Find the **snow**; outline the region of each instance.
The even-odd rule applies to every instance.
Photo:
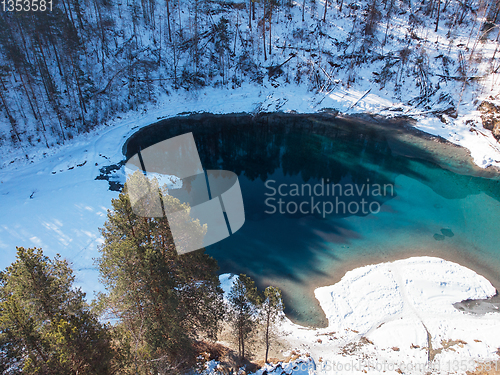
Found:
[[[182,181],[179,177],[172,175],[168,175],[152,172],[148,172],[148,178],[157,180],[160,187],[166,186],[167,189],[178,189],[182,188]],[[124,168],[124,174],[127,176],[131,175],[136,171],[129,169],[126,164],[123,168]]]
[[[327,316],[329,322],[328,329],[336,331],[349,330],[356,330],[363,334],[368,333],[373,326],[404,316],[424,314],[437,315],[459,313],[451,304],[467,299],[483,299],[494,295],[496,290],[485,278],[466,268],[454,263],[435,258],[425,257],[419,257],[406,260],[364,267],[348,272],[340,282],[333,286],[319,288],[315,290],[315,294]]]
[[[94,291],[102,291],[94,261],[98,254],[97,247],[102,241],[98,228],[104,224],[111,201],[119,193],[108,190],[108,181],[95,180],[100,168],[123,161],[122,146],[126,139],[138,129],[162,118],[185,112],[198,112],[209,111],[213,113],[246,112],[252,113],[259,109],[290,111],[309,113],[317,110],[318,96],[304,88],[295,90],[274,89],[267,92],[260,86],[248,84],[234,90],[207,88],[198,92],[168,98],[167,105],[160,105],[143,113],[131,113],[90,134],[78,136],[70,143],[46,151],[42,149],[29,162],[19,161],[4,166],[0,171],[0,197],[3,213],[0,217],[0,248],[2,252],[1,267],[5,267],[15,260],[15,246],[40,246],[49,257],[59,253],[71,262],[77,277],[76,282],[91,298]],[[459,338],[468,343],[462,348],[456,345],[438,355],[445,362],[461,356],[480,360],[492,357],[499,346],[500,329],[497,316],[476,317],[464,315],[451,307],[451,303],[468,298],[476,298],[493,294],[492,287],[485,280],[462,267],[439,261],[425,260],[429,263],[381,265],[356,270],[349,274],[337,285],[318,290],[317,295],[329,318],[330,330],[312,330],[286,323],[285,330],[292,332],[287,339],[305,352],[310,352],[318,365],[319,357],[334,359],[339,357],[334,352],[364,335],[376,345],[369,347],[372,357],[396,361],[426,359],[427,334],[420,321],[424,322],[437,349],[443,340]],[[486,161],[482,166],[500,158],[498,151],[491,147],[489,138],[464,129],[461,134],[454,127],[455,133],[450,133],[471,150],[476,161]],[[446,137],[444,123],[423,119],[417,125]],[[370,108],[376,112],[378,103],[372,92],[361,101],[363,113]],[[123,182],[124,173],[123,167],[112,178]],[[353,92],[351,103],[361,96],[362,91]],[[226,292],[231,284],[229,279],[221,281]],[[331,106],[325,98],[320,106]],[[418,345],[420,349],[410,349],[411,344]],[[323,344],[317,343],[318,333],[322,339]],[[431,284],[423,288],[423,279]],[[391,347],[398,347],[401,351],[392,351]],[[337,332],[332,335],[324,335],[333,331]]]
[[[106,158],[118,163],[120,156],[117,155],[124,143],[116,141],[121,138],[125,139],[135,130],[159,120],[181,114],[200,113],[205,112],[217,114],[271,112],[275,111],[305,113],[313,113],[328,108],[348,114],[367,113],[391,117],[395,116],[394,108],[404,109],[403,114],[412,116],[417,119],[416,128],[436,136],[440,136],[449,141],[468,149],[475,163],[483,169],[491,165],[500,167],[500,145],[490,132],[479,125],[479,111],[472,108],[456,119],[443,115],[445,123],[435,116],[414,110],[409,106],[395,100],[381,90],[373,89],[371,84],[361,84],[356,88],[347,88],[340,86],[326,93],[310,91],[306,85],[262,86],[246,82],[240,87],[233,89],[208,87],[192,92],[180,92],[174,96],[165,96],[157,104],[147,106],[143,112],[130,112],[117,117],[93,133],[79,135],[64,145],[51,148],[34,148],[30,150],[30,162],[36,162],[57,154],[61,163],[52,163],[53,172],[59,172],[79,165],[87,161],[87,156],[78,146],[84,144],[89,148],[104,145],[105,140],[113,141],[115,145],[112,156],[108,154]],[[27,163],[23,157],[13,158],[17,153],[5,153],[0,159],[4,170],[11,162],[16,167]],[[91,140],[94,136],[101,139],[98,143]],[[107,146],[100,153],[106,156]],[[478,126],[471,127],[469,119]]]
[[[289,362],[281,362],[277,364],[267,364],[253,374],[258,375],[298,375],[309,375],[316,367],[312,358],[306,356],[302,356],[297,359]],[[215,375],[221,374],[223,370],[219,367],[219,363],[215,360],[210,360],[205,363],[205,369],[199,375]],[[243,374],[243,368],[239,374]]]
[[[422,117],[415,127],[418,129],[434,135],[439,136],[453,143],[468,149],[476,165],[482,168],[490,166],[500,167],[500,144],[493,136],[490,131],[476,127],[471,127],[466,121],[473,121],[479,118],[479,111],[474,111],[456,119],[452,119],[444,115],[447,123],[442,123],[438,118],[432,117]]]
[[[220,283],[220,287],[221,287],[224,293],[224,297],[227,301],[227,298],[235,281],[236,281],[238,277],[237,275],[229,274],[223,274],[219,276]]]
[[[96,180],[100,168],[122,162],[122,146],[129,136],[140,128],[164,118],[184,113],[209,112],[219,114],[239,112],[252,113],[271,111],[314,113],[329,108],[348,114],[365,113],[386,116],[407,115],[416,119],[416,128],[467,148],[479,167],[500,166],[500,147],[489,131],[482,128],[477,105],[482,101],[497,97],[500,87],[497,82],[500,73],[486,75],[496,44],[489,39],[481,43],[480,54],[483,59],[467,68],[468,75],[484,75],[479,84],[439,79],[438,55],[446,54],[450,59],[450,76],[455,74],[460,54],[472,47],[471,39],[477,35],[480,22],[456,27],[447,35],[448,28],[443,25],[436,34],[433,23],[424,21],[414,29],[420,47],[414,46],[413,60],[420,54],[432,69],[428,81],[440,87],[424,106],[415,103],[421,89],[409,73],[409,67],[401,67],[401,86],[390,82],[383,86],[375,83],[373,72],[380,72],[385,62],[377,61],[338,70],[319,71],[326,84],[312,91],[306,72],[301,83],[296,83],[291,72],[289,81],[282,77],[274,79],[265,78],[260,85],[251,82],[251,77],[244,77],[241,86],[206,87],[190,91],[173,91],[172,95],[158,94],[154,104],[141,105],[138,110],[115,115],[87,134],[76,135],[73,139],[47,149],[42,143],[12,147],[4,142],[0,159],[0,252],[0,269],[15,261],[15,246],[40,246],[49,257],[59,253],[73,264],[77,277],[77,285],[89,294],[101,290],[93,259],[98,256],[97,246],[102,242],[98,229],[104,224],[111,201],[119,193],[108,190],[108,181]],[[435,258],[412,258],[408,260],[365,267],[348,272],[339,284],[317,289],[316,295],[328,318],[329,327],[321,330],[307,329],[286,321],[283,330],[290,332],[286,339],[304,353],[309,352],[319,368],[320,359],[347,363],[340,352],[345,345],[357,343],[363,335],[374,344],[362,344],[355,351],[355,358],[367,356],[380,362],[386,360],[392,363],[426,362],[428,332],[434,349],[442,347],[443,340],[463,340],[466,344],[456,344],[436,355],[442,369],[454,361],[499,359],[494,353],[500,345],[500,323],[497,315],[474,316],[465,314],[453,308],[452,303],[468,298],[483,298],[494,293],[494,289],[484,278],[461,266]],[[328,36],[328,40],[296,40],[290,37],[296,29],[300,18],[302,2],[294,2],[292,22],[283,17],[273,28],[273,53],[267,61],[257,61],[260,69],[283,62],[291,51],[298,52],[289,71],[326,67],[325,56],[343,57],[331,40],[344,44],[351,36],[349,31],[357,21],[346,5],[342,13],[337,11],[338,4],[331,2],[326,23],[317,24],[323,3],[308,2],[305,23],[301,24],[306,34],[322,28]],[[407,14],[392,15],[387,45],[373,47],[380,56],[397,55],[403,46],[413,41],[406,39],[410,10]],[[450,101],[440,102],[439,97],[452,96],[458,108],[458,118],[443,115],[439,119],[431,112],[447,109]],[[234,280],[234,276],[221,275],[221,283],[226,294]],[[180,182],[173,176],[164,181],[172,188],[178,187]],[[123,182],[123,167],[112,174],[112,179]],[[113,75],[123,61],[113,61],[108,72]],[[0,122],[2,135],[10,133],[8,121]],[[143,48],[152,37],[139,34]],[[32,124],[29,113],[26,124],[27,138]],[[328,52],[315,58],[311,54],[320,50]],[[277,47],[287,43],[294,47],[281,50]],[[356,42],[343,53],[355,52]],[[12,84],[14,97],[21,84]],[[116,101],[122,100],[121,92],[116,91]],[[131,27],[125,16],[120,22]],[[53,145],[58,139],[52,138],[48,142]],[[217,22],[219,15],[214,15],[213,22]],[[341,370],[327,373],[346,373]],[[378,34],[386,31],[381,26]]]
[[[261,375],[265,374],[274,375],[288,374],[301,375],[308,375],[317,368],[316,367],[312,358],[305,356],[295,360],[285,363],[281,363],[274,365],[267,364],[262,368],[255,372],[255,375]]]
[[[96,88],[104,88],[110,82],[114,83],[102,98],[89,104],[89,113],[95,112],[100,124],[90,135],[77,135],[60,147],[59,125],[50,111],[44,117],[49,129],[53,128],[55,133],[47,132],[48,143],[55,145],[48,150],[44,145],[28,110],[22,111],[24,99],[20,82],[9,76],[11,90],[7,93],[14,115],[24,119],[17,124],[25,140],[21,147],[10,144],[11,126],[7,120],[0,121],[0,139],[5,138],[2,147],[6,150],[0,158],[0,165],[7,166],[12,160],[22,164],[26,153],[32,162],[67,149],[60,162],[52,166],[56,172],[78,165],[86,160],[73,152],[73,146],[113,127],[127,128],[131,120],[138,122],[133,126],[144,126],[143,119],[155,121],[157,117],[169,117],[179,113],[204,111],[215,113],[274,111],[313,113],[329,107],[348,114],[367,113],[389,116],[406,115],[418,119],[416,127],[469,149],[474,160],[481,167],[500,166],[500,146],[488,130],[482,128],[477,107],[484,99],[498,104],[500,72],[492,73],[495,67],[496,30],[485,36],[479,27],[485,22],[483,10],[466,18],[464,23],[447,25],[455,16],[457,3],[442,9],[440,28],[435,32],[435,16],[428,16],[422,6],[408,2],[395,2],[391,16],[387,17],[385,4],[372,39],[361,35],[366,11],[372,2],[361,0],[354,5],[347,2],[340,12],[339,2],[329,2],[326,22],[322,21],[324,1],[310,2],[294,1],[292,9],[285,8],[274,14],[272,30],[272,52],[264,60],[260,27],[248,28],[248,11],[214,2],[209,3],[218,11],[199,14],[199,32],[210,30],[225,16],[237,36],[253,46],[249,49],[235,39],[223,59],[228,59],[223,78],[220,74],[220,66],[213,63],[213,40],[199,40],[204,46],[199,69],[202,73],[211,72],[211,78],[205,77],[205,87],[192,88],[188,91],[174,89],[166,83],[172,78],[172,63],[167,41],[159,37],[159,30],[131,21],[129,5],[121,2],[114,4],[107,15],[115,24],[114,43],[108,43],[109,55],[115,56],[101,66],[87,56],[82,56],[82,64]],[[130,63],[123,54],[125,44],[133,36],[138,37],[137,54],[147,61],[158,53],[158,40],[166,45],[159,51],[165,54],[158,70],[150,69],[147,76],[155,82],[159,81],[168,87],[153,86],[148,104],[131,103],[127,73],[110,79]],[[173,34],[177,35],[183,25],[193,23],[193,8],[190,2],[174,4],[172,22]],[[178,58],[178,69],[192,73],[191,51],[183,51]],[[72,118],[77,117],[78,105],[64,95],[60,100]],[[63,88],[55,58],[49,59],[49,69],[59,89]],[[230,56],[248,56],[256,70],[247,71],[239,68],[238,59]],[[100,38],[90,38],[85,45],[89,56],[101,49]],[[283,66],[283,75],[269,77],[267,68],[281,64],[288,60],[293,52],[294,57]],[[438,119],[435,112],[456,108],[458,115],[457,119],[442,115]],[[119,114],[107,107],[108,95],[111,107],[123,108],[138,107],[133,111]],[[81,9],[91,25],[98,22],[93,11]],[[155,14],[159,25],[164,9],[158,2]],[[386,81],[380,82],[388,63],[393,68]],[[190,28],[183,27],[181,33],[187,41],[192,37]],[[459,75],[465,68],[464,75],[476,78],[464,84]],[[402,63],[401,52],[409,48],[408,63]],[[470,3],[471,10],[481,9],[481,2],[475,0]],[[262,76],[262,84],[255,84],[256,75]],[[351,57],[364,53],[360,59]],[[245,0],[234,3],[249,4]],[[305,21],[301,21],[304,9]]]
[[[296,353],[303,354],[297,363],[306,358],[309,364],[307,369],[315,368],[317,374],[344,373],[361,373],[363,369],[373,373],[397,374],[399,369],[411,374],[425,374],[431,367],[434,373],[462,373],[488,361],[499,361],[497,351],[500,346],[500,318],[497,313],[478,315],[467,314],[453,307],[453,303],[468,299],[484,299],[494,295],[497,291],[483,276],[455,263],[432,257],[415,257],[407,259],[362,267],[347,272],[340,282],[333,285],[317,288],[314,293],[328,319],[328,328],[312,329],[296,325],[286,318],[281,328],[285,339]],[[225,274],[219,277],[226,293],[236,276]],[[428,364],[428,337],[436,354],[431,364]],[[304,369],[285,373],[302,374]],[[347,371],[346,365],[352,369]],[[286,366],[293,367],[293,363]]]

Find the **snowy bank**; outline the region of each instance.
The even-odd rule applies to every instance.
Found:
[[[316,373],[336,373],[341,374],[367,371],[371,373],[399,373],[423,374],[430,370],[434,373],[461,373],[475,369],[478,364],[494,361],[500,367],[498,351],[500,344],[500,315],[493,313],[482,315],[474,315],[458,311],[452,304],[467,299],[483,299],[495,295],[496,290],[485,278],[466,268],[455,263],[432,257],[414,257],[408,259],[362,267],[348,272],[337,284],[315,289],[315,295],[329,320],[328,328],[312,329],[297,325],[286,319],[282,327],[284,338],[295,351],[304,354],[309,353],[314,360]],[[227,294],[234,278],[228,275],[220,275],[223,288]]]
[[[5,116],[0,123],[0,144],[14,154],[8,158],[31,156],[34,147],[50,154],[50,146],[68,142],[77,134],[109,121],[124,111],[150,111],[156,102],[163,112],[160,116],[171,115],[179,105],[190,108],[174,112],[206,110],[226,114],[245,94],[249,99],[235,110],[255,113],[260,111],[291,110],[309,113],[332,107],[343,113],[401,114],[414,116],[429,115],[423,126],[459,144],[475,144],[474,159],[482,166],[498,163],[499,158],[492,155],[489,132],[484,131],[479,120],[475,126],[466,122],[484,100],[499,103],[498,35],[496,5],[475,0],[465,5],[447,1],[435,17],[435,2],[417,6],[410,1],[391,3],[362,0],[353,2],[297,1],[276,2],[267,16],[266,2],[259,2],[256,19],[255,8],[251,18],[248,6],[256,2],[236,1],[204,1],[202,12],[190,2],[174,2],[166,18],[162,2],[154,3],[140,18],[127,2],[110,2],[98,18],[93,7],[78,7],[80,23],[69,20],[82,42],[68,44],[67,34],[56,32],[57,27],[43,28],[44,38],[14,17],[4,18],[10,34],[2,43],[1,58],[8,71],[2,81],[2,111]],[[265,22],[257,20],[263,16],[269,20],[269,35],[266,43]],[[17,45],[23,45],[22,53],[6,53]],[[47,51],[43,54],[43,69],[40,63],[40,49]],[[67,10],[59,8],[62,21]],[[95,51],[107,51],[98,58]],[[460,116],[452,120],[446,114]],[[168,25],[168,41],[164,33]],[[434,121],[436,115],[444,121]],[[108,20],[103,28],[102,19]]]
[[[305,85],[286,84],[276,87],[269,85],[262,86],[249,83],[233,89],[208,87],[192,92],[181,92],[171,96],[164,95],[156,104],[148,104],[140,111],[121,114],[89,134],[81,134],[61,146],[56,146],[49,149],[39,146],[29,149],[30,162],[43,160],[51,156],[59,155],[61,162],[53,166],[55,172],[66,168],[78,166],[87,155],[77,155],[81,145],[85,144],[89,147],[104,145],[103,138],[114,143],[114,152],[120,150],[124,142],[134,131],[163,119],[180,115],[205,112],[214,114],[245,113],[257,114],[262,112],[317,113],[325,109],[338,111],[342,114],[369,114],[390,117],[403,115],[414,118],[416,128],[432,135],[439,136],[452,143],[468,149],[474,162],[481,168],[492,166],[500,167],[500,145],[489,130],[483,129],[479,112],[472,103],[464,105],[462,111],[456,119],[443,115],[438,118],[432,113],[416,111],[410,106],[396,100],[385,90],[370,90],[369,82],[356,88],[347,88],[340,86],[329,92],[313,92]],[[27,163],[24,154],[25,150],[19,148],[11,150],[0,158],[0,169],[6,169]],[[106,155],[108,147],[102,147],[101,154]],[[94,137],[99,138],[98,142],[94,141]],[[68,160],[68,152],[72,155]],[[121,160],[112,160],[117,163]]]

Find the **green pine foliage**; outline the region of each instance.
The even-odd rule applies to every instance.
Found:
[[[179,255],[176,250],[167,218],[147,218],[135,215],[127,192],[129,184],[134,182],[129,180],[118,198],[112,201],[112,210],[108,212],[108,218],[101,232],[104,239],[98,264],[102,280],[107,290],[106,294],[100,296],[100,303],[103,309],[119,320],[115,330],[121,333],[120,343],[129,348],[129,357],[123,365],[123,371],[130,370],[134,373],[178,373],[179,368],[186,367],[194,357],[193,344],[198,339],[216,339],[224,313],[222,292],[216,272],[218,268],[216,261],[201,250]],[[180,205],[179,201],[166,196],[166,191],[158,187],[157,181],[153,180],[150,185],[151,191],[157,191],[168,205]],[[204,228],[197,222],[191,222],[194,236],[204,235]],[[138,175],[134,175],[138,182],[142,183]],[[186,213],[186,221],[191,220]]]
[[[257,306],[260,304],[261,300],[254,282],[251,278],[241,273],[238,278],[234,283],[229,294],[229,304],[230,308],[228,314],[230,320],[232,324],[233,333],[238,342],[238,352],[240,359],[244,359],[247,353],[245,346],[252,337],[258,324],[257,313]]]
[[[79,374],[114,374],[113,367],[114,351],[111,345],[111,338],[108,327],[101,324],[85,302],[85,294],[73,286],[74,276],[68,263],[58,257],[51,259],[44,255],[41,249],[18,247],[16,261],[0,274],[0,370],[5,374],[52,374],[56,375]]]
[[[241,273],[234,283],[230,291],[228,299],[229,303],[228,316],[231,323],[232,332],[238,343],[238,355],[243,362],[249,354],[248,346],[262,335],[263,342],[265,349],[265,362],[267,362],[270,347],[273,342],[279,335],[278,329],[279,323],[284,319],[284,305],[281,290],[273,286],[268,286],[262,293],[258,291],[254,281],[249,277]]]

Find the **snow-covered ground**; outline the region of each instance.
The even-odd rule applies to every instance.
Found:
[[[285,365],[296,370],[288,373],[307,374],[309,369],[315,369],[317,374],[335,374],[358,373],[378,373],[397,374],[399,368],[404,374],[447,373],[465,373],[494,360],[500,368],[500,317],[498,313],[474,315],[457,310],[452,304],[467,299],[483,299],[494,295],[497,291],[485,278],[466,268],[455,263],[432,257],[414,257],[408,259],[362,267],[348,272],[337,284],[316,289],[315,294],[328,319],[328,327],[319,329],[304,328],[286,319],[280,328],[291,349],[303,355],[299,362]],[[223,290],[227,293],[236,277],[225,274],[220,277]],[[273,372],[270,367],[268,373],[282,373],[279,371]]]
[[[361,112],[388,115],[410,115],[420,120],[417,127],[470,149],[475,162],[482,167],[500,165],[499,146],[488,131],[482,128],[477,108],[484,99],[500,104],[500,72],[497,67],[498,27],[486,34],[483,29],[488,17],[482,1],[475,0],[468,4],[464,20],[456,22],[462,2],[447,2],[442,10],[440,28],[435,29],[436,18],[425,9],[428,5],[398,0],[390,6],[384,2],[378,4],[380,13],[373,36],[363,35],[367,11],[376,2],[366,1],[328,2],[326,17],[323,22],[324,1],[291,1],[292,7],[276,11],[272,18],[272,34],[271,52],[264,56],[261,26],[257,25],[263,2],[258,3],[254,28],[248,26],[249,13],[243,8],[250,2],[238,0],[232,2],[208,2],[204,5],[214,9],[197,15],[202,48],[200,66],[192,61],[192,50],[182,50],[174,63],[170,54],[172,47],[161,35],[161,18],[164,13],[164,4],[156,3],[157,28],[132,20],[129,3],[110,3],[107,16],[113,21],[115,33],[108,37],[115,42],[100,46],[105,41],[93,36],[85,39],[80,63],[96,89],[102,89],[104,96],[91,94],[88,111],[102,133],[104,124],[121,126],[123,122],[117,119],[117,112],[131,107],[138,109],[120,118],[134,118],[142,110],[155,111],[149,103],[154,102],[160,117],[187,111],[231,112],[284,111],[313,112],[332,107],[343,113]],[[0,139],[5,153],[0,158],[0,165],[35,154],[53,153],[60,149],[58,143],[74,144],[69,135],[82,139],[73,128],[65,128],[66,138],[61,139],[59,124],[52,110],[40,109],[49,130],[43,136],[51,147],[47,149],[28,106],[21,80],[12,74],[4,82],[9,88],[4,94],[11,107],[22,141],[11,144],[12,126],[4,117],[0,121]],[[124,56],[125,46],[138,31],[140,36],[135,43],[139,61],[157,60],[157,54],[165,54],[156,70],[151,66],[146,70],[147,78],[137,71],[137,85],[148,83],[151,87],[138,87],[149,93],[137,98],[131,94],[129,64],[130,57]],[[181,34],[187,39],[173,42],[184,43],[192,37],[190,28],[195,16],[192,2],[177,2],[172,25],[174,35]],[[229,22],[231,42],[221,58],[222,66],[214,62],[213,27],[223,18]],[[205,85],[186,86],[189,91],[173,89],[169,82],[174,64],[178,68],[177,77],[184,68],[187,75],[200,70]],[[76,123],[81,110],[75,99],[69,93],[60,97],[62,110]],[[62,92],[66,86],[60,76],[58,62],[47,47],[47,69],[51,71],[55,86]],[[102,66],[89,57],[100,49],[109,51],[110,59],[103,58]],[[93,9],[81,9],[90,26],[99,24]],[[28,43],[36,44],[26,52],[35,53],[38,38],[27,34]],[[282,73],[269,75],[270,68],[282,65]],[[434,112],[459,113],[456,119]],[[37,99],[42,107],[50,108],[41,96]],[[249,59],[241,65],[239,57]],[[152,82],[163,82],[166,88]]]
[[[245,112],[252,113],[281,111],[285,112],[312,113],[320,111],[326,108],[338,110],[341,114],[351,114],[364,113],[392,117],[398,115],[409,115],[417,120],[415,127],[432,135],[440,136],[453,143],[467,148],[476,164],[483,168],[493,165],[500,168],[500,143],[492,136],[491,131],[482,128],[480,114],[472,103],[462,105],[462,110],[456,119],[443,115],[441,119],[429,113],[416,110],[409,106],[394,100],[386,90],[371,90],[371,85],[367,82],[352,88],[346,88],[341,85],[326,93],[310,91],[306,85],[286,85],[275,87],[271,85],[260,85],[246,83],[236,89],[222,88],[206,88],[191,92],[180,92],[174,96],[163,96],[157,104],[145,106],[141,112],[129,112],[115,118],[89,134],[79,135],[62,146],[56,146],[50,149],[39,147],[29,149],[30,162],[36,162],[44,159],[50,155],[59,154],[62,161],[61,169],[71,166],[72,159],[66,152],[71,149],[70,155],[78,154],[79,150],[75,146],[86,144],[97,144],[93,137],[102,138],[103,134],[108,134],[107,139],[115,143],[116,149],[122,146],[125,139],[117,138],[131,134],[130,130],[139,128],[155,122],[160,118],[172,117],[178,114],[207,112],[217,114]],[[11,164],[16,167],[27,163],[21,148],[3,154],[0,158],[1,171]],[[54,165],[55,171],[60,166]]]

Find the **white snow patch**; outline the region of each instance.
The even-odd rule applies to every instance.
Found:
[[[473,271],[455,263],[432,257],[414,257],[405,260],[366,266],[347,272],[340,282],[334,285],[317,288],[314,293],[328,319],[328,327],[319,329],[306,328],[285,319],[281,329],[290,347],[300,353],[311,354],[310,365],[305,373],[298,369],[286,374],[334,374],[361,373],[365,370],[374,374],[398,374],[398,369],[410,374],[424,374],[431,370],[433,374],[463,373],[474,369],[478,362],[496,361],[500,365],[497,350],[500,346],[500,316],[495,313],[480,315],[467,314],[453,307],[453,303],[468,299],[484,299],[492,296],[497,292],[489,281]],[[230,288],[235,277],[225,273],[219,277],[226,293]],[[428,363],[428,338],[431,339],[433,349],[441,349],[432,363]]]

